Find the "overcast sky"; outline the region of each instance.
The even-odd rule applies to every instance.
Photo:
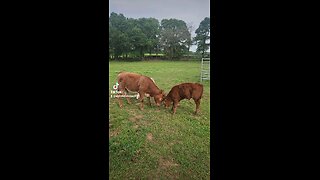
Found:
[[[179,19],[185,21],[187,25],[191,24],[193,27],[192,37],[196,36],[195,35],[195,31],[199,26],[200,22],[206,17],[210,17],[210,0],[109,0],[109,16],[111,12],[119,13],[117,14],[122,13],[126,17],[131,18],[135,18],[135,19],[144,17],[147,18],[151,17],[159,20],[160,23],[162,19],[168,19],[172,18]],[[189,50],[195,51],[196,47],[192,46]]]

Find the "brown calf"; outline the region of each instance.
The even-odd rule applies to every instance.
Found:
[[[199,110],[200,102],[203,92],[203,86],[202,84],[194,83],[183,83],[173,87],[165,98],[165,108],[168,108],[172,101],[173,103],[173,107],[172,105],[173,113],[174,114],[176,113],[176,109],[178,105],[181,100],[186,99],[190,100],[191,98],[195,101],[196,107],[195,115],[196,114],[197,114]]]
[[[146,97],[149,99],[149,103],[151,107],[150,96],[150,95],[146,93],[145,96]],[[139,97],[139,93],[137,93],[136,99],[139,99],[140,95]],[[151,80],[155,83],[154,79],[150,77]]]
[[[148,98],[150,106],[151,104],[150,97],[154,97],[157,106],[159,107],[165,95],[163,91],[158,88],[155,84],[149,77],[134,73],[126,72],[122,72],[118,74],[117,79],[119,84],[118,89],[118,90],[122,92],[119,94],[125,94],[129,92],[127,91],[138,92],[139,94],[139,100],[141,101],[140,108],[142,111],[144,107],[143,103],[145,94],[149,94],[150,95]],[[122,103],[120,98],[118,98],[119,102],[119,106],[122,107]],[[130,105],[130,101],[128,97],[127,96],[127,100]]]

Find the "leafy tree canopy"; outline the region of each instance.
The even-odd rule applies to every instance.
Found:
[[[199,26],[196,30],[195,33],[196,33],[196,37],[194,39],[197,45],[197,52],[201,52],[203,56],[205,52],[209,49],[210,44],[211,43],[207,41],[210,40],[210,18],[207,17],[203,20],[202,20]]]

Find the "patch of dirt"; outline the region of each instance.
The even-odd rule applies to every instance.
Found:
[[[129,112],[132,114],[132,118],[131,116],[128,120],[133,123],[134,123],[133,128],[136,129],[140,126],[147,126],[151,123],[147,120],[143,120],[144,115],[137,115],[133,112]]]
[[[138,157],[141,153],[141,150],[140,149],[136,151],[135,154],[131,159],[132,162],[136,163],[138,161]]]
[[[134,129],[138,129],[139,125],[134,125],[133,127]]]
[[[119,129],[115,129],[115,130],[110,132],[110,129],[109,132],[109,138],[112,137],[117,136],[120,132],[120,130]]]
[[[179,166],[179,164],[175,163],[173,159],[171,158],[166,158],[160,157],[159,162],[159,168],[164,169],[174,167]]]
[[[140,120],[139,125],[143,126],[147,126],[150,125],[150,120],[143,120],[145,121],[141,121]]]
[[[164,158],[165,157],[160,157],[158,161],[158,167],[155,173],[149,176],[148,179],[177,179],[177,180],[182,178],[179,177],[179,173],[173,170],[174,168],[179,166],[179,164],[175,163],[173,158],[172,157],[168,157]],[[159,178],[160,177],[162,178]]]
[[[153,137],[154,136],[150,133],[147,134],[147,139],[148,141],[152,141]]]
[[[134,122],[136,122],[143,118],[143,115],[134,115],[133,117],[129,118],[129,121]]]

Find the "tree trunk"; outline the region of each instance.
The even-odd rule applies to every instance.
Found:
[[[159,49],[157,45],[156,50],[156,57],[158,54]]]
[[[142,61],[143,59],[143,47],[141,47],[140,50],[140,57]]]
[[[203,57],[204,57],[205,49],[205,39],[204,37],[203,43],[202,56]]]
[[[171,49],[171,61],[173,58],[174,48],[172,46]]]

